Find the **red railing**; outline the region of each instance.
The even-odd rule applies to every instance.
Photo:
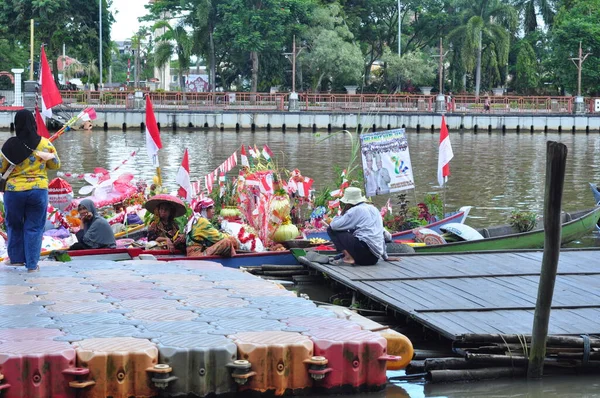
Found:
[[[206,93],[154,92],[100,91],[62,91],[63,102],[74,108],[82,108],[90,105],[100,109],[144,109],[144,95],[149,94],[156,109],[165,109],[199,111],[289,111],[289,93],[254,93],[240,92]],[[370,113],[435,112],[436,95],[388,94],[316,94],[300,93],[298,97],[298,110],[303,112]],[[449,113],[482,114],[532,113],[537,114],[572,114],[574,109],[574,97],[527,96],[497,96],[489,97],[489,110],[485,108],[486,97],[478,97],[467,95],[453,96],[447,107]],[[585,98],[585,108],[587,113],[600,113],[600,98]]]

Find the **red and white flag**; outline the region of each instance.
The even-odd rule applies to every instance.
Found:
[[[36,106],[35,111],[35,115],[37,130],[38,135],[42,137],[49,138],[50,138],[50,135],[46,126],[46,124],[41,114],[40,113],[38,108]]]
[[[221,198],[225,195],[226,191],[226,187],[225,184],[226,178],[224,173],[222,171],[219,176],[219,197],[221,197]]]
[[[250,155],[251,155],[253,159],[256,159],[260,154],[253,149],[252,146],[248,145],[248,151]]]
[[[260,181],[260,191],[265,194],[269,195],[274,193],[274,190],[273,177],[272,173],[268,173],[261,176]]]
[[[448,129],[446,124],[444,115],[442,115],[440,134],[439,148],[438,169],[438,183],[440,187],[443,187],[445,182],[447,182],[448,177],[450,174],[449,162],[453,157],[453,153],[450,141]]]
[[[152,162],[153,166],[157,167],[159,166],[158,155],[158,150],[162,148],[162,144],[160,136],[160,132],[158,128],[149,94],[146,97],[146,116],[145,120],[146,124],[146,145],[149,156]]]
[[[178,195],[188,202],[191,202],[193,195],[193,190],[190,178],[189,157],[187,147],[184,152],[182,162],[179,168],[177,173],[176,180],[180,187],[178,190]]]
[[[51,70],[49,66],[44,48],[42,45],[40,57],[41,58],[40,69],[41,67],[39,83],[41,88],[41,114],[46,117],[52,117],[52,113],[51,108],[62,103],[62,98],[54,80]]]
[[[241,156],[240,154],[241,160],[241,166],[244,167],[249,167],[249,163],[248,159],[244,145],[242,145],[241,150]]]
[[[97,119],[97,115],[93,107],[88,107],[79,113],[78,117],[83,121],[89,121]]]
[[[213,173],[211,172],[204,177],[205,182],[205,186],[209,194],[212,193],[214,180]]]
[[[268,161],[271,161],[272,157],[274,156],[268,145],[265,144],[263,148],[262,154],[264,158]]]

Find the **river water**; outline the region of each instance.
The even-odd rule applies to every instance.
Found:
[[[437,185],[437,166],[439,133],[418,133],[409,130],[407,134],[416,189],[408,192],[408,199],[421,201],[425,193],[445,194],[446,209],[451,210],[467,205],[474,206],[466,222],[475,227],[507,223],[512,209],[542,212],[545,180],[546,154],[546,142],[550,140],[564,143],[568,149],[567,163],[563,197],[563,210],[570,211],[593,207],[594,201],[587,182],[600,183],[600,136],[580,134],[537,134],[449,132],[454,155],[450,164],[451,174],[445,193]],[[189,150],[191,180],[197,180],[216,168],[243,144],[269,145],[275,155],[278,165],[287,169],[299,168],[303,174],[315,179],[318,188],[335,178],[334,167],[344,168],[349,160],[353,140],[346,134],[265,132],[178,131],[161,133],[163,145],[159,155],[164,184],[170,189],[176,189],[175,177],[185,148]],[[68,131],[55,142],[62,162],[62,171],[74,173],[92,172],[96,166],[130,173],[150,181],[155,172],[146,153],[144,134],[137,131],[107,131]],[[600,378],[587,376],[575,376],[567,378],[547,378],[540,382],[528,382],[524,380],[433,385],[420,382],[399,382],[389,386],[385,392],[363,395],[370,397],[600,397]],[[598,233],[594,231],[580,241],[569,245],[576,247],[600,247]],[[12,135],[7,131],[0,131],[0,143]],[[73,182],[74,189],[84,186],[85,182]],[[376,202],[383,204],[388,198],[377,198]],[[136,156],[130,157],[131,151],[139,151]]]
[[[447,212],[466,205],[474,206],[466,223],[474,227],[507,223],[513,209],[542,212],[545,178],[546,156],[546,142],[550,140],[562,142],[568,147],[567,163],[563,199],[563,210],[570,211],[593,207],[594,201],[587,182],[600,182],[600,135],[562,134],[471,133],[449,132],[454,155],[450,164],[451,174],[445,192],[437,186],[438,133],[418,133],[411,131],[407,133],[416,189],[406,192],[413,203],[421,201],[425,193],[438,193],[444,195]],[[349,160],[353,140],[346,134],[275,132],[187,131],[161,132],[163,147],[159,152],[160,166],[164,184],[170,189],[176,189],[175,177],[185,148],[189,150],[191,179],[197,180],[216,168],[244,143],[261,147],[266,143],[274,152],[278,165],[289,170],[299,168],[303,174],[314,178],[317,188],[333,180],[335,167],[344,168]],[[62,171],[74,173],[92,172],[95,167],[125,171],[150,181],[155,172],[146,153],[144,134],[137,131],[95,131],[68,131],[55,142],[62,161]],[[598,246],[596,236],[591,235],[575,246]],[[0,130],[0,142],[9,137],[11,132]],[[383,205],[388,198],[376,197],[375,202]],[[76,190],[86,183],[82,181],[72,183]],[[135,157],[129,156],[132,151],[139,151]]]

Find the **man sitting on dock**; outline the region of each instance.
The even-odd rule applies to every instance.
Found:
[[[343,257],[333,260],[332,264],[339,265],[375,265],[380,259],[393,261],[397,259],[388,258],[386,250],[386,241],[391,241],[391,235],[384,229],[381,215],[376,207],[366,202],[367,199],[363,196],[360,188],[348,187],[340,200],[343,205],[342,215],[333,218],[327,231],[337,250],[343,253]]]

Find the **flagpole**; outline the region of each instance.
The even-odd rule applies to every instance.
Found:
[[[157,166],[156,169],[156,173],[158,180],[158,185],[162,187],[162,182],[160,166]],[[158,163],[158,158],[156,153],[154,156],[154,161],[157,165]]]

